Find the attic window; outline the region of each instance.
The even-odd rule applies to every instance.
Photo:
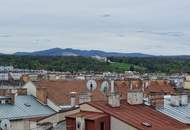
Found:
[[[146,127],[152,127],[152,125],[150,123],[146,122],[142,122],[141,124]]]
[[[31,105],[27,103],[25,103],[23,104],[27,107],[31,107]]]

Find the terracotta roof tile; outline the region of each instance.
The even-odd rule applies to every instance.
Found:
[[[48,92],[48,98],[58,105],[70,104],[70,100],[69,93],[74,91],[78,93],[87,91],[86,84],[87,81],[83,80],[70,80],[52,81],[45,80],[43,81],[34,82],[34,84],[38,87],[46,87]],[[135,80],[133,81],[115,81],[115,90],[119,93],[121,94],[121,98],[124,99],[128,98],[127,97],[127,91],[129,90],[130,86],[130,82],[132,83],[132,88],[135,89],[142,89],[143,83],[143,82],[139,80]],[[171,85],[167,84],[166,81],[150,81],[150,83],[149,87],[145,89],[145,90],[147,94],[151,92],[163,92],[161,91],[168,92],[174,92],[174,91]],[[97,83],[97,87],[94,92],[93,90],[92,97],[92,101],[105,100],[107,99],[106,95],[100,91],[100,89],[101,83],[104,81],[98,80]]]
[[[145,129],[152,130],[180,130],[186,128],[190,128],[190,126],[184,124],[159,112],[147,106],[143,105],[130,105],[125,101],[124,100],[121,102],[121,106],[118,108],[113,108],[108,105],[107,104],[105,101],[100,101],[88,103],[90,105],[122,121],[140,130],[147,130]],[[147,127],[142,125],[143,121],[145,123],[151,124],[151,127]]]
[[[35,82],[34,84],[38,87],[46,87],[48,92],[48,98],[54,102],[55,103],[59,105],[71,104],[70,103],[70,95],[69,97],[70,92],[77,92],[78,95],[81,92],[87,91],[86,85],[86,81],[82,80],[71,80],[53,81],[48,81],[44,80],[44,81]],[[94,92],[92,94],[92,100],[106,100],[106,96],[100,91],[100,87],[101,81],[99,81],[97,82],[98,86]]]
[[[157,80],[153,81],[149,81],[149,83],[148,88],[145,88],[145,91],[147,94],[151,92],[163,92],[168,94],[171,93],[171,94],[175,92],[174,88],[166,81],[164,80]]]

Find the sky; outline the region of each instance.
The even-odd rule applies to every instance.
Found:
[[[12,53],[20,51],[26,51],[28,52],[58,47],[63,48],[69,48],[89,50],[98,50],[120,52],[130,53],[133,52],[137,52],[156,55],[190,55],[190,0],[0,0],[0,53]]]

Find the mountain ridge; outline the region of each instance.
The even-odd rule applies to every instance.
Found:
[[[107,52],[99,50],[84,50],[68,48],[63,49],[59,48],[53,48],[45,50],[30,52],[17,52],[12,55],[27,56],[27,55],[30,56],[77,56],[92,57],[96,56],[103,57],[113,57],[111,56],[116,57],[151,57],[154,55],[150,55],[141,53],[127,53],[111,52]]]

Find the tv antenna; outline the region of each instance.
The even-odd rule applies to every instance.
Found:
[[[108,81],[103,81],[105,82],[102,82],[100,90],[102,91],[100,92],[104,92],[102,93],[107,94],[109,90],[109,86],[110,88]]]
[[[88,80],[86,85],[87,89],[91,92],[95,90],[97,86],[97,84],[95,80]]]
[[[10,121],[7,119],[5,119],[1,121],[0,128],[3,130],[9,130],[10,128]]]

